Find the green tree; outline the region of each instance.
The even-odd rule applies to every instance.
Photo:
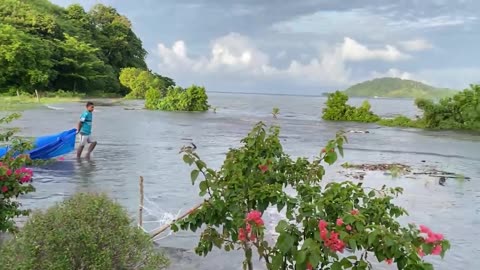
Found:
[[[113,74],[108,74],[108,70],[103,61],[100,60],[96,55],[97,49],[86,43],[81,41],[74,37],[65,34],[65,41],[59,41],[59,48],[61,55],[60,60],[56,63],[55,68],[59,73],[58,78],[55,82],[55,86],[59,89],[63,89],[75,91],[82,90],[97,90],[95,89],[89,89],[89,86],[99,80],[104,80],[109,77],[113,77]]]
[[[422,99],[417,99],[416,102],[417,107],[423,111],[423,119],[425,122],[427,128],[444,129],[467,129],[480,130],[480,85],[471,85],[470,88],[456,94],[452,97],[441,99],[438,103],[434,103],[432,100]]]
[[[381,119],[371,111],[371,106],[368,101],[364,101],[360,107],[356,108],[352,106],[347,104],[348,100],[348,96],[344,93],[337,90],[336,92],[329,94],[328,98],[325,104],[322,117],[324,120],[337,121],[345,121],[368,122],[375,122]]]
[[[63,34],[55,18],[57,12],[62,10],[45,0],[24,1],[16,0],[2,0],[0,3],[0,23],[9,24],[24,32],[43,38],[53,39],[56,38],[60,38]]]
[[[4,91],[9,88],[20,88],[26,90],[32,91],[37,87],[41,89],[47,86],[50,79],[55,76],[55,72],[52,70],[53,64],[50,59],[52,55],[52,50],[48,43],[44,42],[40,39],[27,34],[9,25],[0,24],[0,89]]]
[[[131,23],[126,17],[119,14],[114,8],[105,6],[100,4],[96,4],[89,13],[98,32],[95,37],[97,44],[102,51],[107,63],[113,67],[115,71],[119,73],[122,68],[130,67],[134,67],[146,69],[147,67],[145,59],[147,53],[142,46],[142,42],[131,29]]]
[[[161,77],[157,76],[149,71],[137,68],[124,68],[120,73],[119,79],[121,84],[125,87],[129,89],[130,92],[127,95],[128,98],[139,99],[144,99],[146,94],[147,90],[151,88],[155,89],[159,91],[164,95],[166,91],[165,84]]]
[[[184,89],[180,87],[171,87],[167,89],[167,94],[159,100],[152,100],[148,99],[145,101],[151,104],[157,104],[156,109],[160,110],[171,111],[207,111],[209,107],[208,102],[208,97],[206,93],[205,88],[193,85],[188,88]]]

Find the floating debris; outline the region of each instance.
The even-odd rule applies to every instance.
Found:
[[[357,169],[367,171],[391,171],[393,170],[398,171],[398,170],[407,172],[411,172],[411,166],[410,166],[403,164],[398,163],[386,164],[387,163],[381,164],[353,164],[346,163],[342,164],[342,167],[347,168]]]

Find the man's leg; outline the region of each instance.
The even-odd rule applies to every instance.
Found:
[[[87,154],[87,157],[91,157],[90,156],[92,152],[95,148],[97,144],[96,140],[95,142],[90,136],[88,139],[89,144],[90,143]]]
[[[82,135],[80,135],[80,144],[77,150],[77,158],[80,158],[85,146],[86,142],[86,136]]]

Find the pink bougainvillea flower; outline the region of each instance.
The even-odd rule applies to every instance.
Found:
[[[248,222],[252,222],[256,224],[258,226],[263,226],[264,224],[264,222],[262,218],[261,219],[262,214],[261,212],[256,210],[253,210],[247,214],[246,221]]]
[[[393,259],[386,259],[386,263],[390,265],[393,263]]]
[[[347,231],[351,231],[352,229],[353,228],[349,225],[347,225],[346,228]]]
[[[259,168],[262,172],[263,173],[267,172],[269,168],[268,169],[268,165],[260,165],[258,166]]]
[[[336,225],[338,226],[342,226],[344,223],[342,219],[340,218],[339,217],[336,221]]]
[[[4,193],[8,192],[8,187],[7,186],[3,186],[1,189],[2,192]]]
[[[60,157],[59,156],[58,161],[64,161],[66,159],[64,157]]]
[[[442,246],[440,245],[436,245],[432,251],[432,255],[440,255],[442,251]]]
[[[246,240],[246,235],[245,230],[244,228],[240,228],[239,230],[238,239],[243,242],[247,241]]]
[[[12,170],[11,169],[7,169],[6,174],[7,176],[11,176],[12,174]]]
[[[353,209],[352,211],[351,209],[351,214],[354,215],[358,215],[359,214],[359,210],[355,209]]]
[[[322,230],[326,228],[328,224],[325,220],[320,220],[318,226],[320,231],[321,230]]]
[[[431,234],[432,232],[429,228],[423,225],[420,225],[419,228],[420,228],[420,232],[423,233],[427,234]]]

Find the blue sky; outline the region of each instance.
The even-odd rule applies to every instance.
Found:
[[[266,0],[239,0],[235,1],[213,0],[52,0],[57,4],[64,6],[74,3],[80,3],[88,8],[97,3],[111,5],[131,20],[135,31],[142,40],[149,53],[147,61],[152,70],[175,79],[181,85],[186,86],[193,83],[206,86],[208,90],[313,94],[344,88],[354,83],[373,78],[388,76],[419,80],[436,86],[462,89],[473,83],[480,83],[480,53],[477,45],[480,41],[480,0],[404,0],[400,1],[372,0],[333,1],[329,0],[304,0],[294,1]]]

